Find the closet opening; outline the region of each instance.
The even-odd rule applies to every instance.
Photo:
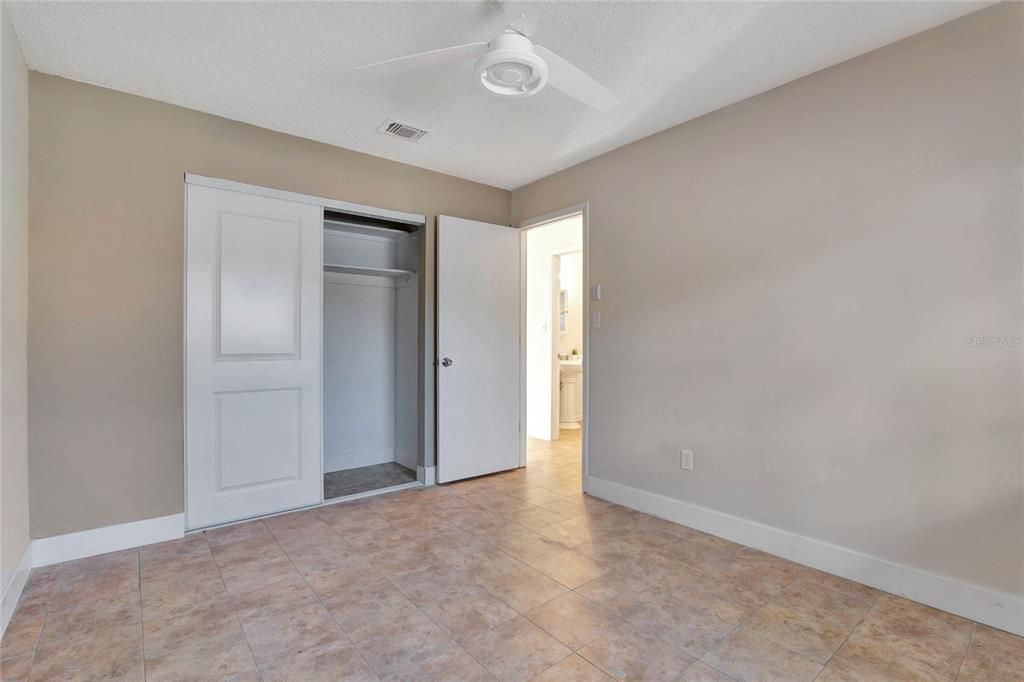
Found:
[[[323,498],[325,502],[418,484],[418,378],[421,371],[418,352],[419,271],[422,225],[325,209],[323,242]]]

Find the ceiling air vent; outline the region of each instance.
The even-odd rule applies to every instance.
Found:
[[[426,135],[429,131],[411,125],[403,122],[392,119],[387,119],[378,127],[377,131],[390,136],[397,137],[408,141],[417,142]]]

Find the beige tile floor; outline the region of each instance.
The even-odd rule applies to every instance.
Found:
[[[442,487],[404,492],[227,527],[175,541],[35,570],[1,646],[3,680],[147,679],[152,680],[608,680],[874,680],[1024,680],[1024,639],[581,494],[578,434],[568,434],[560,443],[532,443],[527,469]]]

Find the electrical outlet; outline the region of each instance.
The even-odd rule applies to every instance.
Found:
[[[692,471],[694,467],[694,453],[690,450],[682,449],[680,452],[680,465],[682,470]]]

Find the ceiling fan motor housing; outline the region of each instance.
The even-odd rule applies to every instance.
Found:
[[[507,30],[489,43],[487,52],[476,62],[475,72],[482,85],[490,91],[503,96],[518,97],[530,96],[542,90],[547,83],[548,75],[547,64],[534,51],[532,42],[526,37],[515,31]]]

